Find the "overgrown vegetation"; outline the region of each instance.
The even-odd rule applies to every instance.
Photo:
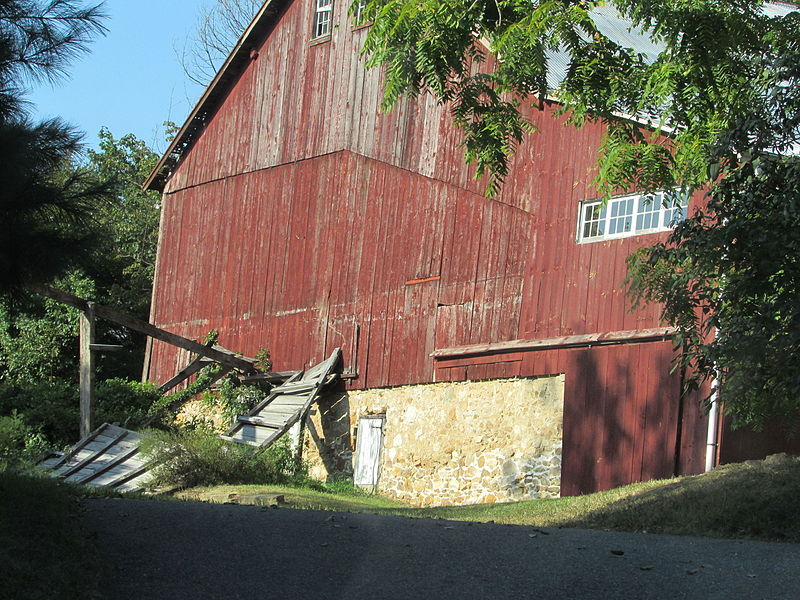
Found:
[[[173,422],[178,411],[183,404],[207,389],[213,382],[217,380],[224,367],[217,364],[203,368],[196,378],[184,388],[175,392],[165,394],[158,398],[150,407],[148,411],[150,419],[158,419],[165,424],[169,424]]]
[[[223,440],[215,433],[206,429],[183,429],[169,432],[153,431],[144,436],[141,446],[142,452],[157,465],[153,470],[153,484],[158,487],[173,487],[184,488],[222,484],[283,484],[305,481],[305,472],[301,464],[296,460],[286,435],[268,448],[263,449],[241,444],[234,444]]]
[[[219,378],[224,368],[219,365],[212,365],[202,369],[196,379],[181,390],[163,395],[152,404],[148,412],[148,423],[160,424],[168,428],[177,425],[194,429],[211,430],[221,434],[227,431],[236,416],[244,414],[268,395],[271,388],[270,384],[243,385],[239,377],[232,373],[226,374],[213,389],[211,387]],[[187,405],[190,401],[197,404],[201,411],[187,411]]]
[[[77,387],[72,381],[55,379],[50,381],[25,383],[0,382],[0,414],[7,431],[5,438],[4,451],[12,454],[17,451],[19,458],[34,458],[31,448],[45,445],[61,447],[74,443],[78,438],[79,408],[79,395]],[[148,409],[160,395],[153,384],[137,382],[121,379],[110,379],[98,383],[96,391],[96,418],[98,423],[109,422],[133,429],[140,427],[146,422]]]
[[[198,402],[205,409],[203,413],[206,417],[214,415],[221,426],[215,430],[219,433],[225,433],[237,416],[245,414],[269,395],[270,385],[263,388],[257,385],[243,385],[237,377],[230,375],[224,378],[215,390],[207,390],[200,394]],[[214,428],[214,424],[206,421],[200,423],[191,423],[195,428],[200,427]]]
[[[0,473],[9,470],[15,470],[33,464],[39,456],[47,450],[48,444],[46,439],[40,431],[36,428],[29,426],[18,412],[14,411],[8,416],[0,416]]]

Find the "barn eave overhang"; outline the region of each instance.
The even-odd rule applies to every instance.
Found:
[[[181,159],[197,139],[202,131],[225,98],[233,85],[247,66],[257,55],[257,48],[270,32],[289,0],[268,0],[257,13],[234,47],[226,60],[202,95],[187,119],[143,185],[143,189],[163,191],[167,181]]]

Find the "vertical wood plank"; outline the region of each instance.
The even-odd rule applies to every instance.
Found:
[[[86,310],[79,313],[80,354],[79,380],[80,394],[80,435],[81,439],[87,436],[93,429],[95,397],[95,354],[91,347],[95,340],[95,319],[94,302],[89,302]]]

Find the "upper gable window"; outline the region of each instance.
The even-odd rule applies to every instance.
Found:
[[[315,9],[313,25],[313,34],[314,38],[317,38],[329,35],[331,32],[331,27],[333,0],[315,0]]]
[[[362,18],[363,12],[367,4],[367,0],[359,0],[356,9],[354,16],[354,21],[356,25],[360,24]]]
[[[667,231],[686,218],[689,196],[677,190],[671,190],[646,194],[633,194],[612,198],[605,204],[599,200],[583,202],[580,207],[577,240],[581,242],[592,242],[663,231]]]

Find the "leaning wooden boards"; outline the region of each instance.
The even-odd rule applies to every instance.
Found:
[[[268,447],[303,417],[310,407],[317,399],[320,389],[334,378],[336,369],[341,370],[341,350],[337,347],[328,359],[304,372],[298,371],[282,385],[273,388],[269,397],[260,403],[246,415],[238,417],[237,421],[227,434],[221,438],[230,441],[260,447]]]

